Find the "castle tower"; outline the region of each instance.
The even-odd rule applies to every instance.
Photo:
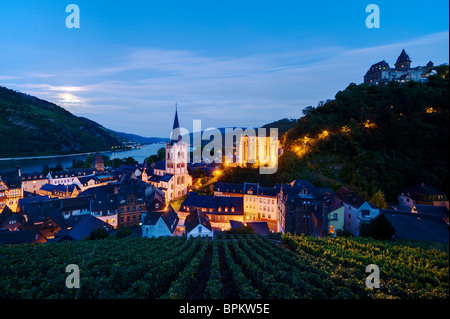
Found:
[[[397,60],[397,61],[395,64],[395,68],[400,69],[408,69],[410,68],[411,60],[405,50],[403,49]]]

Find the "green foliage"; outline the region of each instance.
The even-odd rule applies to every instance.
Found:
[[[109,236],[109,232],[105,228],[102,227],[92,230],[89,236],[89,238],[90,240],[103,239],[107,238]]]
[[[294,251],[287,253],[288,257],[295,255],[298,261],[307,265],[314,265],[315,271],[322,279],[324,275],[332,283],[330,294],[336,298],[410,299],[444,299],[449,297],[449,267],[448,252],[431,249],[427,249],[406,246],[389,241],[378,241],[373,239],[360,237],[316,238],[286,234],[282,241]],[[380,269],[380,279],[381,285],[380,289],[371,289],[365,288],[366,268],[370,264],[376,264]]]
[[[42,171],[40,172],[44,175],[46,175],[51,171],[55,172],[58,171],[63,171],[64,169],[64,167],[60,164],[62,163],[58,163],[56,166],[52,167],[50,167],[46,164],[44,165]]]
[[[283,118],[283,119],[273,122],[264,125],[262,128],[268,128],[267,133],[269,136],[270,132],[270,128],[277,128],[278,130],[278,136],[281,136],[289,130],[295,124],[297,120],[295,119],[291,119]]]
[[[124,226],[126,227],[120,227],[117,229],[116,236],[118,238],[124,238],[130,236],[131,236],[132,232],[130,227]]]
[[[396,202],[399,192],[403,189],[421,183],[427,183],[446,193],[450,193],[449,178],[450,151],[449,142],[449,86],[448,77],[438,75],[448,74],[448,67],[443,66],[437,76],[431,76],[428,83],[409,82],[401,84],[394,82],[381,86],[374,86],[350,84],[346,89],[337,93],[335,99],[321,103],[316,107],[308,107],[303,110],[303,115],[281,139],[284,152],[279,158],[278,169],[275,174],[259,174],[259,169],[238,168],[230,169],[221,177],[219,181],[240,183],[247,182],[256,182],[269,187],[281,182],[288,183],[297,178],[305,178],[316,184],[334,188],[339,185],[350,186],[366,198],[371,198],[379,189],[384,195],[387,202]],[[304,137],[312,139],[308,144],[308,152],[301,157],[295,153],[296,146],[302,145]],[[329,132],[329,137],[321,139],[317,138],[325,130]]]
[[[157,154],[152,155],[146,158],[145,161],[147,161],[148,164],[151,164],[156,162],[165,160],[165,148],[163,147],[159,149],[158,148]]]
[[[379,214],[378,216],[367,223],[363,223],[360,227],[360,236],[366,237],[370,237],[379,240],[388,240],[393,238],[391,237],[395,234],[395,230],[392,225],[385,216],[384,214]]]
[[[256,234],[255,230],[250,226],[241,226],[243,227],[234,228],[226,231],[226,233],[231,234]]]
[[[213,240],[212,258],[210,270],[210,277],[207,283],[205,290],[205,299],[222,299],[221,292],[222,285],[221,281],[220,266],[219,260],[218,245],[218,240]]]
[[[109,150],[114,146],[121,147],[123,139],[100,125],[88,119],[75,116],[63,108],[49,102],[18,92],[0,86],[0,151],[1,157],[64,154],[88,152],[103,150]]]
[[[378,190],[372,197],[370,200],[371,203],[382,209],[386,209],[388,206],[385,199],[383,192],[380,190]]]
[[[207,255],[211,253],[210,276],[205,285],[204,298],[222,299],[222,275],[224,271],[229,273],[236,299],[275,298],[334,298],[360,298],[449,299],[449,266],[448,251],[409,246],[391,241],[379,241],[368,238],[317,238],[287,234],[282,236],[282,245],[276,244],[266,237],[251,235],[229,236],[229,240],[224,238],[207,239],[178,237],[161,237],[157,238],[131,237],[119,239],[112,237],[101,240],[90,240],[49,244],[0,245],[0,298],[31,299],[53,298],[106,299],[136,298],[187,298],[198,283],[198,273],[202,265],[209,266],[204,261]],[[65,269],[68,264],[77,264],[82,271],[80,289],[66,289],[65,282],[67,275]],[[369,263],[380,266],[381,289],[369,289],[365,287],[366,267]],[[222,250],[224,259],[218,258]]]

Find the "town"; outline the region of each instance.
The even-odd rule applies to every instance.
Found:
[[[398,204],[387,207],[380,207],[349,189],[342,187],[335,192],[330,188],[317,187],[304,179],[296,179],[289,183],[276,184],[271,187],[262,187],[258,183],[246,182],[242,184],[213,181],[222,172],[218,163],[189,163],[188,158],[188,144],[182,141],[181,135],[172,134],[170,142],[165,144],[165,159],[151,164],[123,165],[115,169],[106,168],[100,153],[93,158],[90,168],[70,169],[59,171],[51,171],[46,175],[39,172],[21,172],[20,166],[14,171],[0,173],[0,244],[37,243],[75,241],[87,238],[100,229],[113,233],[125,228],[135,235],[149,238],[164,236],[209,237],[232,230],[247,228],[262,235],[291,233],[322,237],[344,234],[360,236],[361,226],[382,215],[393,225],[397,239],[448,242],[449,204],[446,194],[425,183],[414,185],[398,194]],[[195,189],[191,175],[194,170],[201,170],[212,182],[209,186],[209,194],[202,193]],[[249,138],[241,135],[241,164],[249,162]],[[176,110],[172,132],[176,132],[180,125]],[[256,153],[256,159],[268,154]],[[223,165],[236,165],[227,160]]]

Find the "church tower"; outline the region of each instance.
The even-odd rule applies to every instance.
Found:
[[[408,55],[408,53],[407,55],[404,49],[403,49],[397,60],[397,61],[395,64],[395,68],[399,69],[403,69],[405,70],[410,68],[411,60]]]
[[[181,141],[181,134],[177,109],[177,104],[176,106],[175,117],[169,143],[166,143],[165,152],[165,173],[173,176],[171,180],[173,180],[167,192],[167,196],[169,201],[183,196],[187,194],[187,187],[192,184],[192,179],[188,172],[187,164],[188,162],[188,147],[187,143]]]

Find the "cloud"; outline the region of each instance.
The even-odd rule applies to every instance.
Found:
[[[348,48],[336,46],[255,54],[244,56],[205,56],[192,51],[148,48],[133,48],[122,56],[116,56],[115,63],[101,64],[96,68],[84,68],[80,64],[73,70],[65,70],[71,77],[64,80],[54,76],[36,78],[33,83],[20,82],[20,79],[4,78],[26,92],[62,105],[77,114],[91,118],[112,129],[149,136],[163,136],[172,123],[175,102],[179,102],[179,115],[183,126],[190,128],[193,119],[200,119],[205,127],[240,126],[257,126],[286,117],[295,118],[301,116],[301,109],[309,105],[315,106],[319,101],[334,97],[337,92],[344,89],[350,82],[361,83],[364,75],[371,64],[384,60],[392,65],[404,47],[413,61],[413,65],[424,64],[431,60],[437,63],[448,62],[448,31],[404,42],[364,48]],[[49,74],[59,74],[58,70],[49,70]],[[35,70],[36,75],[41,70]]]

